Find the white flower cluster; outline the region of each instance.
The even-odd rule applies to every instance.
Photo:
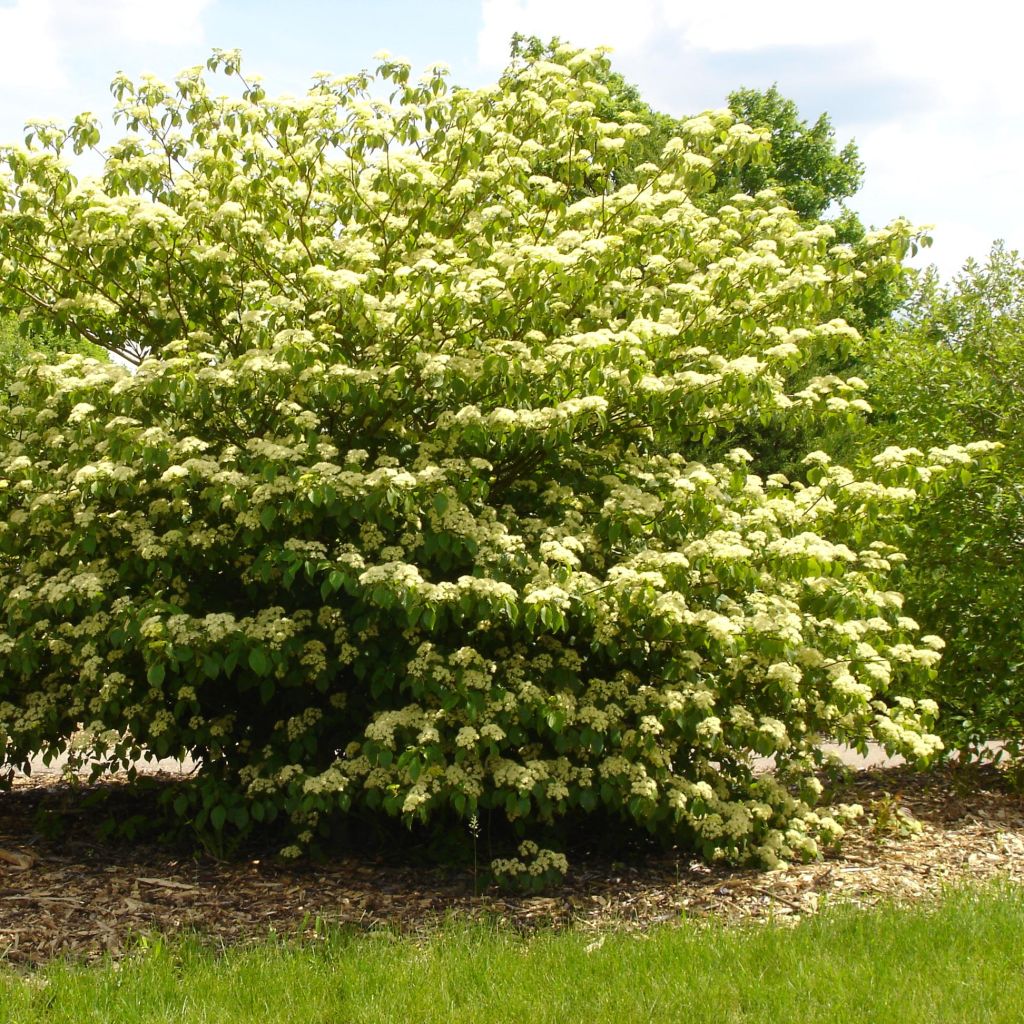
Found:
[[[525,874],[538,878],[550,872],[564,877],[568,870],[568,862],[563,854],[547,849],[541,848],[534,842],[527,840],[520,844],[518,849],[519,857],[504,859],[496,859],[491,862],[491,870],[498,878],[515,880],[517,876]]]

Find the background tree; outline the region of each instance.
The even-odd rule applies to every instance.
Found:
[[[73,339],[58,339],[50,333],[36,330],[33,334],[20,329],[18,319],[13,315],[0,316],[0,393],[6,391],[18,369],[29,361],[34,354],[39,354],[52,361],[64,352],[84,354],[105,358],[104,349]]]
[[[964,443],[982,439],[997,440],[1004,446],[997,466],[974,470],[963,489],[951,490],[940,499],[921,506],[897,540],[910,556],[904,583],[913,616],[949,641],[934,691],[944,706],[943,729],[958,746],[999,736],[1018,743],[1024,726],[1024,262],[1018,253],[997,242],[984,263],[970,260],[950,285],[943,285],[934,269],[923,275],[913,298],[864,353],[864,370],[875,412],[870,430],[858,440],[862,452],[873,452],[888,442],[928,447],[940,437]]]
[[[829,114],[821,113],[813,124],[802,118],[795,103],[781,94],[775,84],[766,90],[742,88],[729,93],[728,106],[738,120],[769,131],[770,157],[742,168],[738,175],[719,183],[719,190],[729,194],[739,191],[754,194],[764,188],[776,188],[804,221],[815,222],[827,219],[829,214],[840,212],[844,201],[854,196],[861,186],[864,170],[855,142],[851,140],[839,149]],[[856,241],[864,233],[854,215],[843,211],[847,215],[838,220],[837,240]]]

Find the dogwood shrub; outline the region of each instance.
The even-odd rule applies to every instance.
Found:
[[[764,861],[810,856],[841,833],[841,810],[816,809],[821,739],[880,743],[914,759],[932,754],[931,703],[899,697],[901,682],[933,670],[941,640],[919,636],[885,580],[897,553],[872,539],[871,525],[976,455],[964,448],[884,452],[864,480],[811,452],[803,481],[762,475],[727,438],[742,423],[796,424],[811,416],[859,416],[864,382],[830,376],[789,388],[804,361],[855,336],[829,309],[896,270],[912,233],[898,222],[855,255],[824,225],[807,229],[772,192],[737,196],[710,214],[694,201],[730,165],[757,158],[764,137],[719,111],[696,117],[621,189],[614,172],[644,128],[594,118],[603,54],[562,48],[556,60],[519,60],[490,88],[450,91],[440,68],[413,82],[407,64],[385,58],[376,76],[317,77],[307,96],[272,100],[244,76],[237,98],[213,96],[199,68],[174,83],[115,81],[120,115],[132,133],[108,146],[101,177],[77,181],[60,151],[99,145],[98,128],[85,115],[68,128],[35,125],[28,148],[8,148],[0,204],[0,274],[5,302],[137,361],[137,368],[80,357],[22,368],[0,415],[0,739],[8,767],[63,750],[117,770],[144,754],[190,754],[201,763],[196,789],[175,806],[197,828],[230,833],[276,818],[290,829],[296,854],[339,813],[356,807],[441,825],[488,810],[531,826],[600,809],[716,857]],[[501,861],[503,872],[560,870],[560,856],[527,843],[533,862]],[[237,54],[219,53],[209,65],[240,76]],[[755,773],[754,756],[775,756],[776,773]]]

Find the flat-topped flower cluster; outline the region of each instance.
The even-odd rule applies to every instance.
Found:
[[[449,91],[440,68],[415,83],[405,63],[385,59],[376,78],[319,76],[305,98],[271,100],[248,78],[240,99],[215,98],[198,68],[168,87],[152,79],[114,83],[131,134],[108,148],[101,178],[77,182],[58,153],[99,142],[88,116],[66,129],[38,125],[32,149],[8,149],[0,193],[0,276],[42,316],[139,361],[134,370],[81,357],[24,368],[0,414],[0,743],[8,765],[69,747],[114,769],[144,753],[194,755],[202,765],[193,793],[175,807],[199,829],[243,831],[274,818],[288,822],[296,853],[353,806],[446,826],[489,809],[531,829],[599,809],[715,857],[770,863],[813,855],[840,836],[847,809],[816,810],[821,740],[877,741],[914,759],[934,754],[933,705],[900,697],[901,685],[933,670],[941,640],[920,636],[887,579],[899,553],[872,539],[872,521],[891,515],[986,449],[886,450],[863,478],[812,452],[802,481],[764,474],[729,438],[746,424],[785,425],[867,410],[863,380],[800,375],[815,353],[857,337],[834,312],[869,281],[894,274],[910,230],[900,222],[856,250],[835,244],[827,224],[808,229],[769,191],[708,211],[698,202],[722,170],[759,156],[766,138],[719,111],[695,119],[623,188],[615,180],[643,126],[598,120],[605,56],[563,48],[556,61],[519,61],[490,89]],[[564,868],[563,858],[532,843],[499,870],[537,874]],[[775,774],[755,772],[755,757],[774,757]],[[239,73],[235,54],[210,62]]]

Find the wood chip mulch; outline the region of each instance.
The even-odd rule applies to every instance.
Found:
[[[1024,798],[992,767],[943,767],[926,773],[900,768],[856,772],[835,795],[838,800],[861,802],[870,814],[847,834],[841,849],[818,862],[772,872],[708,866],[681,852],[647,854],[626,863],[593,857],[573,860],[571,876],[555,892],[542,896],[513,896],[492,888],[476,893],[473,869],[449,871],[353,856],[318,865],[284,864],[269,857],[224,863],[208,858],[183,857],[150,845],[105,844],[73,826],[58,838],[46,838],[38,832],[38,807],[63,782],[22,780],[0,797],[0,963],[30,967],[64,955],[87,961],[129,952],[141,934],[195,932],[222,943],[246,942],[276,934],[313,937],[323,933],[323,923],[425,935],[448,915],[500,921],[519,929],[570,925],[599,932],[612,927],[639,930],[684,919],[745,920],[798,920],[828,900],[870,905],[882,900],[912,901],[936,895],[950,883],[1004,877],[1024,883]]]

